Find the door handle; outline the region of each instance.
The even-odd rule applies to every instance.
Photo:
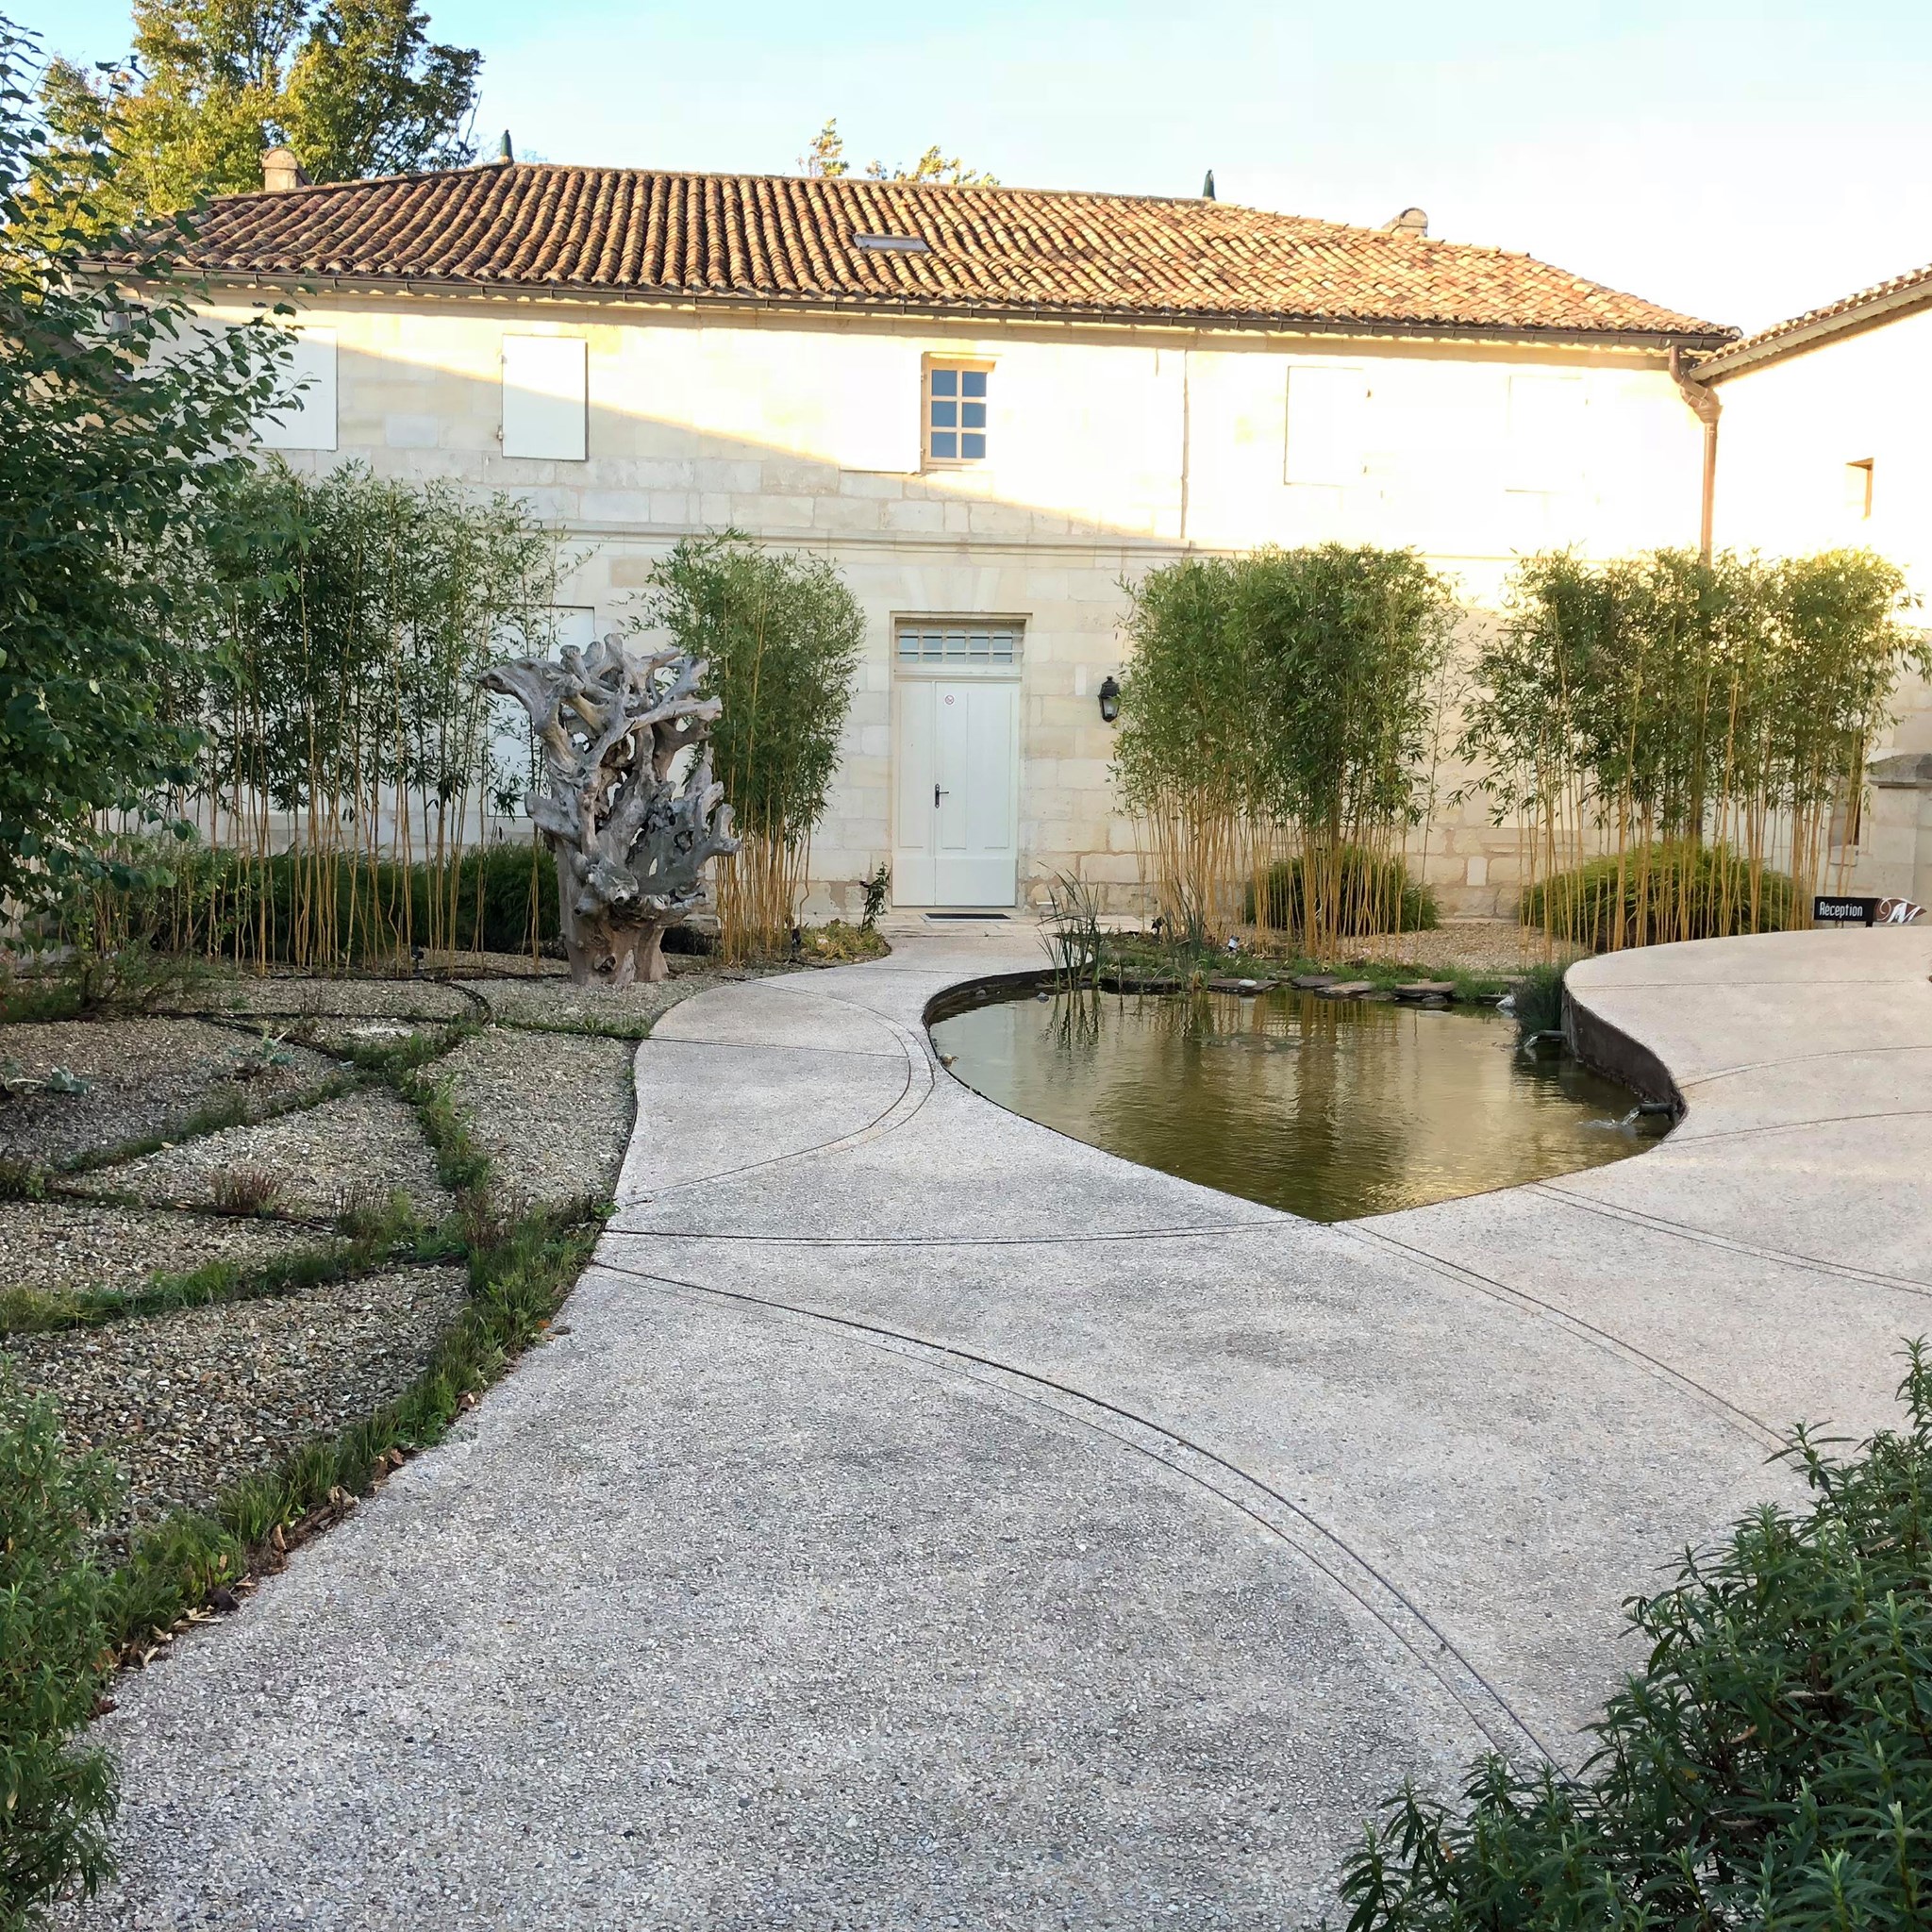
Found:
[[[934,808],[938,808],[941,796],[949,795],[949,791],[944,790],[936,783],[934,787]]]

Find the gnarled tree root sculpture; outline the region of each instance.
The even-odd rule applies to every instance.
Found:
[[[707,664],[675,650],[634,655],[613,632],[584,652],[565,646],[558,659],[527,658],[491,668],[481,682],[523,704],[541,752],[549,789],[529,794],[525,810],[545,836],[557,864],[563,941],[575,983],[618,988],[665,977],[661,935],[701,903],[705,862],[739,850],[721,786],[713,782],[705,741],[721,701],[695,695]]]

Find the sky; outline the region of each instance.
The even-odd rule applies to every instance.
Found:
[[[1070,6],[983,0],[971,8],[840,4],[644,5],[634,0],[425,0],[435,36],[485,54],[477,134],[489,148],[508,126],[524,159],[788,174],[823,121],[836,115],[854,162],[907,163],[932,142],[1012,185],[1193,195],[1211,166],[1222,201],[1375,225],[1418,204],[1436,236],[1518,249],[1702,318],[1755,328],[1932,260],[1932,8],[1923,0],[1707,0],[1693,7],[1571,0],[1366,0],[1312,7],[1291,0]],[[127,43],[127,0],[0,0],[48,48],[86,61],[114,58]]]

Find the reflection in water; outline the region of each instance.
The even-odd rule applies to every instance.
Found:
[[[1252,999],[1209,992],[1163,996],[1063,995],[993,998],[934,1024],[933,1039],[965,1084],[1013,1111],[1139,1163],[1312,1219],[1333,1221],[1380,1213],[1605,1164],[1646,1144],[1621,1125],[1631,1096],[1567,1059],[1534,1061],[1516,1051],[1514,1026],[1488,1012],[1335,1000],[1279,988]]]

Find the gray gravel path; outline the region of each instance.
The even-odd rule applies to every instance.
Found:
[[[323,1106],[177,1144],[130,1163],[97,1170],[70,1184],[80,1192],[127,1194],[156,1204],[209,1204],[216,1200],[221,1175],[243,1170],[273,1175],[280,1182],[275,1211],[325,1220],[336,1213],[344,1197],[375,1189],[405,1191],[422,1220],[438,1221],[453,1208],[411,1109],[384,1089],[371,1086],[339,1097]]]
[[[422,1268],[390,1272],[287,1297],[212,1306],[73,1330],[14,1337],[2,1345],[25,1385],[55,1395],[71,1442],[108,1453],[128,1485],[116,1530],[157,1518],[175,1507],[202,1507],[241,1475],[274,1465],[308,1439],[330,1432],[400,1393],[425,1365],[437,1339],[468,1299],[467,1276],[462,1270]]]
[[[407,1018],[450,1021],[476,1016],[476,1007],[459,990],[432,979],[329,978],[276,974],[260,977],[240,974],[224,977],[213,986],[198,986],[181,1002],[188,1010],[242,1016],[344,1016]]]
[[[0,1025],[0,1072],[8,1080],[43,1080],[58,1070],[82,1081],[84,1091],[0,1092],[0,1156],[49,1164],[118,1146],[167,1130],[211,1104],[230,1102],[255,1115],[324,1080],[334,1068],[323,1057],[296,1045],[267,1041],[192,1019],[136,1019]]]
[[[132,1208],[58,1198],[36,1202],[0,1200],[0,1288],[54,1292],[88,1290],[125,1292],[141,1288],[155,1273],[185,1273],[217,1261],[257,1266],[281,1254],[314,1246],[316,1234],[256,1220]]]
[[[720,972],[698,960],[688,966],[680,959],[667,981],[635,985],[621,991],[576,988],[567,977],[554,976],[467,980],[460,982],[485,999],[493,1017],[506,1024],[539,1028],[608,1032],[630,1038],[643,1037],[657,1018],[685,999],[721,981]]]
[[[609,1199],[624,1158],[634,1110],[633,1048],[624,1041],[572,1034],[537,1034],[492,1028],[472,1039],[437,1063],[437,1074],[450,1078],[453,1100],[467,1115],[471,1131],[491,1160],[495,1180],[534,1203],[559,1203],[588,1195]]]

